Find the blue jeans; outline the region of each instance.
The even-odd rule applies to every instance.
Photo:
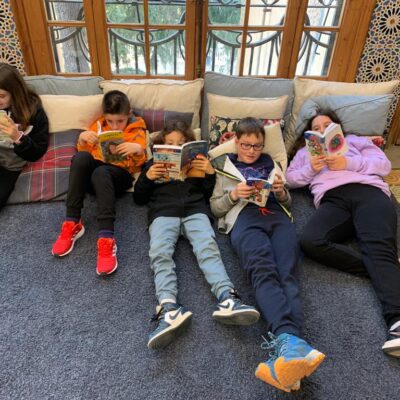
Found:
[[[177,240],[181,234],[188,239],[191,244],[200,267],[207,281],[211,286],[211,292],[218,298],[226,290],[231,290],[233,286],[225,270],[215,238],[215,234],[208,218],[205,214],[198,213],[183,218],[175,217],[159,217],[155,219],[149,227],[150,239],[150,249],[149,254],[151,263],[151,267],[154,273],[156,293],[157,298],[160,304],[163,300],[170,299],[176,301],[177,295],[177,279],[173,257]]]

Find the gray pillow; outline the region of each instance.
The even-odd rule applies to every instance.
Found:
[[[284,116],[286,128],[289,121],[293,100],[293,81],[289,79],[270,79],[246,77],[230,76],[220,74],[212,72],[206,72],[204,80],[204,93],[202,107],[202,116],[201,120],[202,138],[208,140],[208,131],[209,121],[208,108],[207,93],[211,93],[219,95],[234,97],[265,98],[282,96],[286,94],[290,96]]]
[[[39,95],[46,94],[59,95],[57,94],[68,95],[74,95],[83,96],[101,94],[103,93],[98,84],[104,79],[101,77],[66,77],[46,75],[38,75],[36,76],[29,76],[24,78],[28,86]]]
[[[296,122],[296,138],[302,135],[306,126],[308,121],[320,111],[331,111],[335,112],[341,122],[342,128],[345,133],[354,133],[358,135],[373,136],[383,134],[387,123],[387,118],[391,103],[394,97],[391,93],[387,95],[359,96],[325,96],[315,97],[304,102]]]

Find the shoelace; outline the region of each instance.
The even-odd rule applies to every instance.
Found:
[[[114,243],[112,239],[108,240],[104,239],[99,242],[99,254],[102,256],[110,256],[112,253],[112,249],[113,251]]]
[[[72,235],[75,225],[72,221],[71,223],[64,223],[62,226],[62,228],[60,236],[63,239],[69,239]]]
[[[273,333],[269,332],[268,333],[269,339],[268,339],[263,336],[262,337],[264,341],[264,342],[260,344],[262,349],[267,351],[271,359],[275,359],[279,357],[281,352],[285,345],[287,340],[285,339],[278,339]]]
[[[237,303],[239,303],[241,305],[243,304],[242,300],[240,296],[237,291],[233,290],[232,289],[229,293],[231,298]]]

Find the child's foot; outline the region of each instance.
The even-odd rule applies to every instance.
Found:
[[[385,353],[394,357],[400,358],[400,321],[396,322],[398,323],[393,324],[389,330],[388,339],[384,344],[382,347],[382,349]]]
[[[64,221],[62,225],[61,232],[57,239],[53,245],[52,250],[52,254],[58,257],[62,257],[70,253],[73,249],[75,241],[82,237],[85,231],[84,227],[80,221],[77,223],[73,221]]]
[[[97,260],[97,266],[96,271],[98,275],[108,275],[114,272],[117,268],[118,264],[116,254],[117,250],[117,246],[114,238],[99,238],[97,242],[98,251]]]
[[[212,317],[216,320],[221,323],[233,325],[250,325],[258,321],[260,314],[254,307],[246,305],[242,302],[237,292],[233,289],[231,290],[227,290],[223,292],[219,299],[219,303],[216,305],[217,310],[213,312]]]
[[[261,345],[270,351],[270,358],[265,362],[259,364],[255,374],[258,378],[271,385],[287,392],[299,389],[299,381],[303,378],[310,375],[315,371],[325,358],[324,354],[314,349],[304,340],[294,335],[284,333],[276,337],[270,333],[271,340]]]
[[[153,316],[152,320],[157,322],[157,327],[149,334],[148,348],[153,349],[161,349],[165,347],[180,333],[187,327],[193,314],[183,307],[175,303],[166,303],[156,307],[157,314]]]

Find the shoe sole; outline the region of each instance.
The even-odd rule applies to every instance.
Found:
[[[223,324],[232,325],[239,325],[243,326],[255,324],[259,320],[260,316],[259,312],[256,310],[244,310],[242,311],[237,311],[233,313],[226,314],[215,311],[212,315],[213,319]]]
[[[149,349],[155,350],[164,348],[173,341],[173,339],[186,330],[189,325],[191,321],[192,313],[188,311],[186,316],[182,323],[176,326],[168,328],[162,332],[158,335],[149,340],[147,345]]]
[[[396,342],[397,343],[391,346],[390,347],[390,342],[393,342],[394,340],[389,341],[389,345],[385,346],[385,344],[382,348],[382,349],[384,353],[393,357],[400,358],[400,337],[399,339],[395,339]]]
[[[106,276],[111,274],[115,272],[118,266],[118,262],[117,261],[115,266],[111,271],[107,272],[99,272],[96,267],[96,272],[98,276]]]
[[[264,363],[260,363],[257,369],[256,374],[257,377],[265,382],[277,387],[282,390],[287,391],[291,389],[294,385],[296,387],[298,381],[305,377],[310,376],[319,366],[325,358],[325,355],[316,350],[312,350],[305,358],[287,361],[285,361],[283,357],[278,358],[275,363],[275,371],[278,381],[272,376],[269,368]]]
[[[69,254],[73,249],[76,241],[81,238],[84,234],[85,233],[85,229],[83,225],[82,228],[72,240],[72,244],[68,251],[62,254],[55,254],[52,249],[52,255],[59,258],[63,257]]]

